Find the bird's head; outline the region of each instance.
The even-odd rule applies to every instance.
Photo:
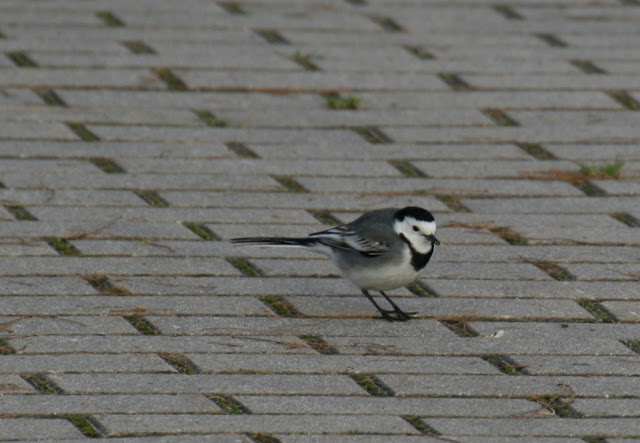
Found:
[[[440,244],[439,240],[435,237],[436,223],[432,214],[427,210],[417,207],[406,207],[397,211],[394,216],[393,228],[397,234],[404,237],[418,253],[427,254],[434,246]]]

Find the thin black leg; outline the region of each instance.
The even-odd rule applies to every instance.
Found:
[[[398,315],[396,316],[404,318],[407,320],[411,318],[411,316],[416,314],[418,312],[405,312],[400,309],[383,291],[379,291],[382,295],[394,309],[394,312]]]
[[[395,312],[382,309],[369,293],[365,290],[362,290],[362,292],[367,298],[378,310],[381,314],[383,318],[389,321],[395,321],[395,319],[388,314]]]
[[[410,319],[410,314],[405,313],[383,293],[381,292],[394,308],[394,310],[386,310],[380,307],[379,305],[371,295],[366,290],[362,290],[362,292],[367,298],[378,310],[381,314],[383,318],[389,321],[406,321]]]

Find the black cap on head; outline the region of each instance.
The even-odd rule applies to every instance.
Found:
[[[406,217],[411,217],[417,220],[422,221],[433,222],[434,218],[432,214],[428,211],[422,208],[418,207],[406,207],[399,210],[394,214],[394,219],[401,221]]]

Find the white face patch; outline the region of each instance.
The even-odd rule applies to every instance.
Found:
[[[398,235],[402,234],[410,243],[416,251],[422,254],[428,253],[433,247],[431,242],[426,236],[434,235],[436,230],[436,224],[434,220],[430,222],[426,221],[417,220],[412,217],[406,217],[401,221],[395,221],[393,228]]]

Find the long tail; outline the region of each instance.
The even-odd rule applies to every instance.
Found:
[[[231,239],[231,243],[238,244],[247,244],[271,246],[292,247],[309,247],[317,243],[314,239],[305,238],[272,237],[243,237],[241,238],[235,238]]]

